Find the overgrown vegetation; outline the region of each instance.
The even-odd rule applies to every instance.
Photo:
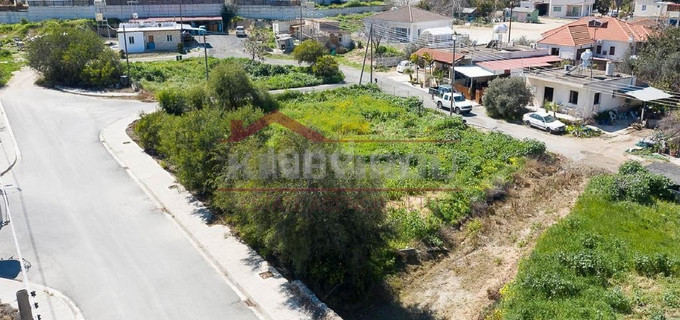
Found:
[[[63,85],[81,87],[110,87],[118,83],[121,72],[120,61],[118,54],[107,47],[95,32],[86,28],[64,26],[55,24],[27,43],[27,59],[30,66],[41,74],[45,83],[49,85]]]
[[[319,144],[310,142],[277,125],[268,127],[239,143],[220,143],[232,134],[231,120],[241,120],[244,127],[251,124],[265,113],[254,98],[246,99],[235,108],[227,103],[209,104],[183,112],[179,117],[163,111],[143,116],[134,129],[141,145],[161,158],[164,164],[175,173],[180,183],[209,200],[221,218],[233,226],[244,240],[291,275],[302,279],[322,296],[333,293],[334,301],[357,298],[394,268],[395,250],[421,242],[437,247],[444,244],[436,233],[443,226],[457,224],[469,217],[475,204],[485,203],[497,195],[515,171],[522,167],[524,157],[544,154],[545,146],[535,141],[519,141],[500,133],[485,134],[469,128],[458,118],[449,118],[423,108],[422,103],[415,98],[405,99],[383,94],[375,86],[353,87],[313,93],[287,92],[276,97],[281,112],[331,139],[381,140],[388,139],[425,139],[457,142]],[[379,164],[387,166],[389,157],[414,156],[403,169],[414,175],[406,179],[384,173],[368,180],[363,173],[352,172],[347,176],[332,175],[326,179],[286,179],[280,176],[269,179],[234,179],[229,164],[230,155],[248,153],[252,162],[269,153],[309,150],[330,153],[338,150],[369,162],[377,154]],[[427,194],[422,188],[442,188],[442,192],[428,193],[433,199],[423,212],[386,205],[412,194]],[[226,93],[211,88],[209,101],[225,101],[238,90]],[[215,87],[228,81],[211,75]],[[361,192],[351,188],[383,190],[389,191]],[[307,191],[275,191],[302,188]],[[264,191],[240,192],[249,188]]]
[[[371,16],[375,14],[374,12],[364,12],[366,13],[353,14],[349,14],[345,15],[343,14],[333,17],[328,18],[334,20],[339,21],[339,25],[342,30],[352,33],[360,31],[364,29],[365,25],[363,21],[364,18]]]
[[[637,58],[635,59],[627,58],[625,62],[638,78],[664,90],[676,91],[680,91],[680,82],[676,80],[680,77],[680,29],[676,28],[668,28],[660,32],[650,35],[646,43],[636,52]]]
[[[209,58],[209,69],[212,70],[223,64],[229,64],[234,63],[240,65],[246,72],[253,83],[269,90],[284,89],[317,85],[327,83],[334,83],[341,82],[345,76],[338,70],[333,76],[316,76],[311,67],[273,65],[241,58],[231,58],[223,59]],[[134,81],[138,81],[146,89],[153,92],[158,92],[164,88],[184,88],[205,83],[205,69],[204,60],[200,58],[192,58],[187,60],[176,61],[138,62],[131,64],[131,76]]]
[[[327,8],[331,9],[340,8],[359,7],[368,6],[378,6],[385,5],[385,1],[367,1],[352,0],[344,2],[337,1],[327,5],[323,4],[316,4],[317,7],[322,8]]]
[[[680,313],[680,302],[678,293],[680,288],[680,227],[680,205],[669,202],[670,194],[667,188],[671,182],[666,178],[651,174],[637,162],[627,162],[620,167],[618,173],[613,175],[601,175],[594,178],[578,201],[571,215],[550,229],[542,236],[530,257],[522,263],[517,278],[501,290],[502,300],[499,308],[488,317],[494,319],[608,319],[623,318],[668,319],[677,317]]]

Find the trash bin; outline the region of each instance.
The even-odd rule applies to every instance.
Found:
[[[176,61],[181,61],[182,59],[182,55],[177,55],[176,57]]]
[[[129,78],[125,75],[121,76],[120,77],[120,82],[122,87],[128,87],[129,85]]]

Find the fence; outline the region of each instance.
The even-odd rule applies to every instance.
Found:
[[[84,6],[88,6],[93,5],[93,0],[63,0],[58,1],[28,1],[29,7],[69,7]]]
[[[236,1],[237,5],[255,5],[276,6],[300,6],[301,2],[298,0],[285,1],[283,0],[238,0]]]

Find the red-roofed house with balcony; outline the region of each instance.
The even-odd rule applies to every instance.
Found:
[[[628,50],[635,50],[639,43],[644,43],[653,32],[652,30],[643,25],[629,23],[612,17],[603,16],[601,17],[584,17],[576,21],[543,33],[542,39],[537,42],[539,47],[549,49],[551,55],[556,55],[563,59],[574,60],[580,60],[581,53],[590,48],[596,58],[612,61],[621,61]]]

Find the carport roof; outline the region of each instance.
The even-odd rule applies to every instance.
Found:
[[[651,87],[640,88],[638,87],[629,87],[627,88],[620,89],[621,92],[638,100],[646,102],[651,101],[658,100],[667,99],[673,96],[659,89]]]
[[[485,69],[493,72],[498,71],[520,69],[528,67],[546,67],[551,66],[551,63],[557,62],[562,60],[557,56],[548,55],[550,56],[544,56],[524,58],[512,59],[499,60],[482,62],[477,63],[477,65]]]
[[[478,66],[457,66],[456,68],[455,66],[455,71],[460,73],[464,75],[469,78],[478,78],[494,76],[495,74],[482,68]]]

